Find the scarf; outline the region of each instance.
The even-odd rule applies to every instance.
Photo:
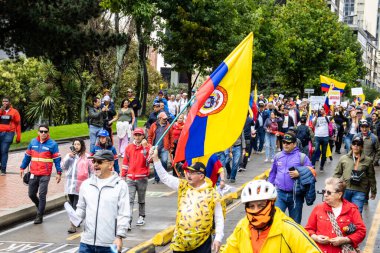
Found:
[[[256,212],[251,209],[247,207],[246,208],[246,214],[249,221],[252,227],[257,230],[264,230],[272,224],[275,212],[276,211],[274,207],[274,201],[272,200],[273,201],[268,201],[267,205],[263,208],[261,210],[257,211]]]

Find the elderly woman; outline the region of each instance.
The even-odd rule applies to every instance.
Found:
[[[366,228],[357,206],[346,200],[343,197],[345,191],[346,185],[345,181],[340,178],[332,178],[332,177],[325,180],[324,198],[324,202],[316,206],[313,210],[310,216],[307,224],[305,228],[309,233],[311,237],[318,245],[323,252],[330,253],[346,253],[356,252],[355,250],[364,239],[366,234]]]

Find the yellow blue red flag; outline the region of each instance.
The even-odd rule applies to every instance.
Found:
[[[321,89],[323,92],[327,92],[330,90],[338,90],[342,93],[344,93],[344,88],[345,90],[346,83],[343,83],[328,77],[320,75]]]
[[[185,124],[179,139],[175,156],[174,162],[186,160],[190,165],[193,158],[209,155],[229,148],[237,139],[242,132],[243,127],[247,117],[250,95],[252,60],[253,34],[251,32],[229,55],[210,76],[202,86],[197,90],[195,101],[190,110]]]

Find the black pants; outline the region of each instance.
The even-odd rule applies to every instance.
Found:
[[[343,139],[344,131],[339,131],[337,135],[337,140],[336,138],[335,144],[336,146],[335,151],[339,151],[339,153],[343,142]]]
[[[246,153],[241,160],[240,164],[240,168],[246,168],[246,166],[248,162],[249,154],[248,152],[251,148],[251,144],[250,140],[246,140]]]
[[[46,202],[46,197],[48,189],[48,185],[50,180],[50,175],[48,176],[34,176],[33,178],[32,174],[29,183],[28,193],[29,197],[37,207],[37,214],[43,215],[45,210]],[[39,193],[39,197],[37,197],[37,193]]]
[[[69,202],[71,206],[72,206],[75,211],[76,209],[76,207],[79,199],[79,195],[73,194],[68,194]]]
[[[173,251],[173,253],[185,253],[183,252],[190,253],[211,253],[212,240],[210,236],[202,245],[195,249],[190,251]]]

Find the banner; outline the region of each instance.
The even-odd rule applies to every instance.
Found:
[[[363,94],[363,91],[362,87],[358,87],[360,88],[351,88],[352,96],[358,96]]]
[[[332,105],[339,105],[340,103],[340,93],[341,95],[340,91],[336,90],[330,90],[328,94],[329,100],[329,104]]]

